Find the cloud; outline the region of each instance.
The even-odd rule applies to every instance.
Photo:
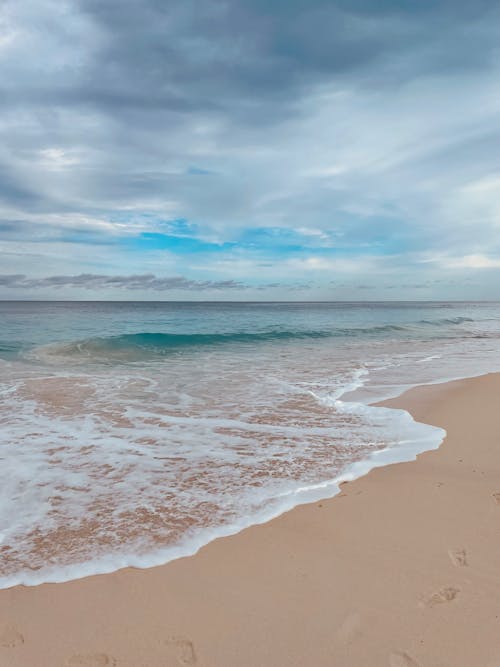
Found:
[[[77,288],[89,290],[114,289],[163,291],[180,290],[204,291],[209,290],[238,290],[245,289],[245,285],[234,280],[214,281],[202,281],[190,280],[182,276],[164,277],[158,277],[152,274],[117,276],[90,274],[70,275],[58,275],[40,278],[29,278],[23,274],[13,274],[9,275],[0,275],[0,287],[19,289],[62,288]]]
[[[437,262],[446,269],[491,269],[500,268],[500,258],[493,258],[479,254],[474,254],[470,255],[465,255],[461,257],[447,257],[431,260]]]
[[[3,270],[28,276],[44,267],[54,274],[108,275],[181,275],[197,284],[231,281],[253,284],[269,263],[276,264],[265,280],[296,285],[299,273],[316,273],[323,288],[339,272],[357,274],[356,285],[383,285],[389,271],[396,285],[431,284],[438,294],[434,273],[448,267],[415,262],[414,256],[448,253],[450,257],[496,257],[500,252],[498,189],[500,137],[497,51],[500,38],[500,6],[493,0],[402,3],[395,0],[283,0],[274,2],[234,0],[142,0],[7,0],[0,5],[0,259]],[[463,272],[478,268],[476,260],[461,260]],[[84,289],[107,289],[110,284],[97,280]],[[414,281],[403,277],[409,266],[417,274]],[[70,282],[60,285],[60,292],[77,287]],[[366,259],[387,256],[385,269],[382,261]]]

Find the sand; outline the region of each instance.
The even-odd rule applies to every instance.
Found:
[[[108,666],[157,667],[196,665],[207,667],[327,667],[500,667],[500,375],[490,376],[411,390],[388,404],[409,409],[417,419],[444,427],[449,433],[440,449],[420,455],[416,461],[376,469],[363,478],[344,485],[339,497],[300,507],[270,522],[209,544],[195,556],[147,570],[127,570],[66,583],[0,591],[0,667]]]

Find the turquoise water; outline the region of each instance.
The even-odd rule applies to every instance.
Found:
[[[137,340],[129,339],[130,344],[140,345],[142,335],[150,347],[154,347],[155,337],[159,347],[165,349],[172,345],[196,345],[235,341],[246,342],[296,338],[382,336],[397,332],[406,337],[414,335],[446,335],[450,333],[447,327],[467,321],[498,316],[499,307],[495,304],[403,303],[320,303],[316,304],[286,303],[138,303],[118,302],[110,303],[88,302],[0,302],[0,353],[3,358],[45,343],[99,339],[119,344],[128,342],[126,336],[138,336]]]
[[[323,303],[319,304],[0,302],[0,450],[2,458],[0,501],[1,586],[64,580],[130,565],[145,567],[191,553],[209,540],[271,517],[299,503],[335,494],[340,480],[357,476],[375,465],[413,458],[419,451],[438,446],[444,434],[438,429],[414,423],[406,412],[370,407],[374,400],[396,395],[409,386],[498,370],[500,355],[500,305],[491,303]]]

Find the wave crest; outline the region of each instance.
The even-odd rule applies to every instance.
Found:
[[[104,337],[100,336],[80,340],[44,345],[31,350],[27,357],[54,363],[58,359],[78,361],[91,361],[99,363],[131,362],[160,357],[184,350],[219,346],[233,344],[256,344],[318,339],[383,337],[392,334],[414,334],[422,325],[437,327],[451,326],[473,321],[465,316],[435,320],[422,320],[404,325],[388,324],[354,328],[344,327],[321,330],[309,330],[305,329],[289,330],[278,329],[259,331],[224,332],[206,333],[190,333],[138,332]]]

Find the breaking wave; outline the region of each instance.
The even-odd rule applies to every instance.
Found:
[[[188,349],[212,347],[235,344],[252,344],[337,338],[363,338],[378,337],[385,338],[391,334],[410,335],[423,325],[437,327],[456,325],[474,321],[466,317],[458,317],[435,320],[421,320],[415,324],[400,325],[388,324],[369,327],[347,328],[339,327],[328,330],[312,330],[302,329],[290,330],[276,329],[272,330],[211,333],[174,333],[152,332],[126,333],[121,335],[92,337],[81,340],[44,345],[33,349],[27,356],[48,361],[58,358],[88,360],[104,363],[121,361],[130,362],[144,360],[150,357],[159,357]]]

